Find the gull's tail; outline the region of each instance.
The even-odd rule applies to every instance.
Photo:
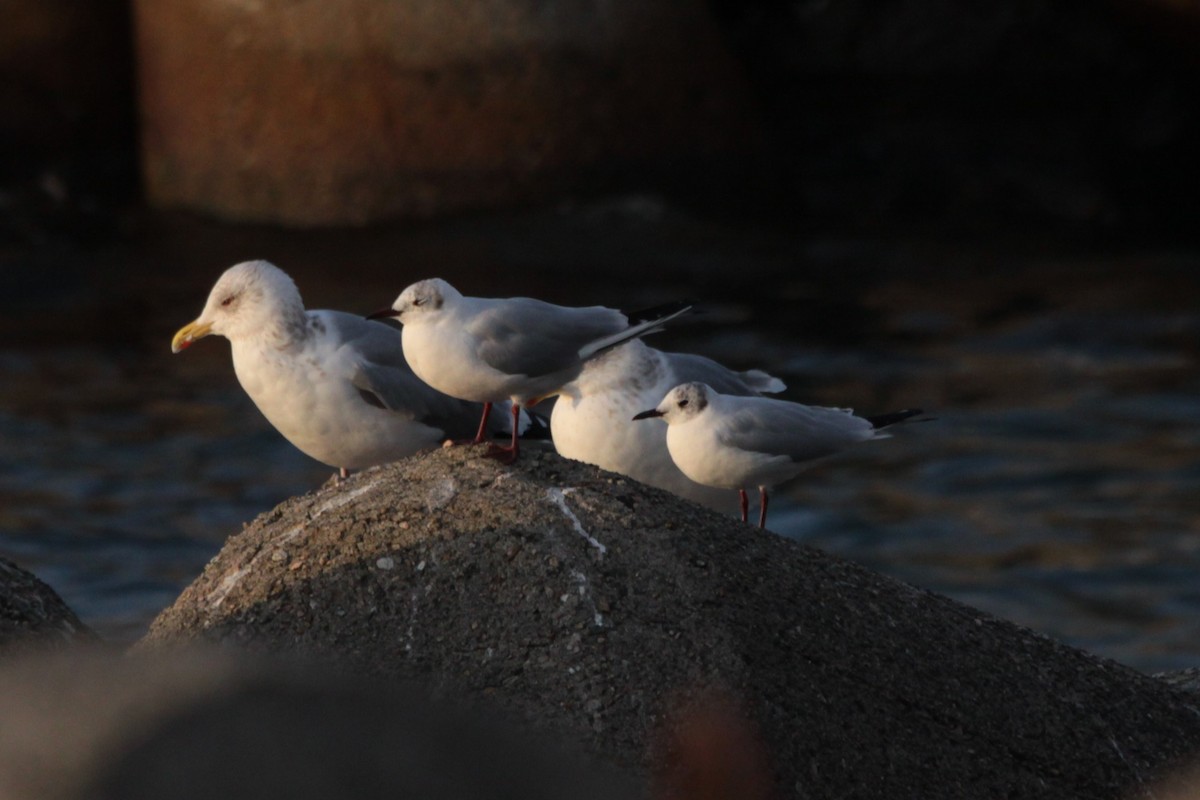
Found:
[[[518,424],[518,436],[524,439],[541,440],[550,440],[551,436],[548,421],[545,416],[526,407],[522,407],[519,411]],[[493,438],[504,439],[511,437],[511,402],[506,400],[494,404],[493,414],[489,420],[489,430]]]
[[[754,369],[737,373],[737,377],[749,388],[761,394],[777,394],[787,389],[786,384],[778,378],[758,369]]]
[[[622,331],[590,342],[578,351],[579,358],[585,361],[610,349],[638,337],[661,331],[666,324],[691,310],[693,305],[685,303],[672,303],[633,313],[631,317],[638,321]]]
[[[907,409],[898,411],[874,416],[865,417],[871,423],[874,429],[879,430],[911,419],[924,413],[922,409]]]
[[[520,437],[525,440],[532,440],[551,441],[551,434],[548,419],[542,414],[527,408],[522,408],[520,412],[521,418],[519,433]]]

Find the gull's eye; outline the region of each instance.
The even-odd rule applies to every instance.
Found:
[[[226,307],[232,304],[235,299],[235,295],[230,295],[224,299],[221,303],[222,307]]]
[[[424,298],[417,297],[413,299],[413,305],[418,307],[424,304]]]
[[[689,399],[683,399],[679,401],[678,406],[680,408],[686,407],[689,403]]]

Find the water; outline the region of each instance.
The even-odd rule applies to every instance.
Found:
[[[332,472],[295,451],[271,429],[236,385],[224,341],[209,339],[175,357],[168,352],[171,333],[198,314],[211,283],[225,266],[246,258],[269,257],[294,275],[309,305],[364,312],[388,303],[410,280],[439,274],[479,294],[530,294],[566,303],[602,302],[629,308],[689,295],[708,309],[698,322],[659,336],[658,346],[703,352],[738,368],[763,367],[789,383],[788,398],[876,412],[921,405],[938,417],[814,467],[791,495],[772,503],[773,530],[1150,672],[1200,664],[1200,494],[1200,388],[1196,365],[1200,336],[1200,253],[1087,254],[1075,249],[1017,246],[1000,249],[941,243],[836,241],[695,219],[648,197],[573,208],[355,233],[289,233],[167,216],[141,220],[126,242],[89,250],[49,245],[0,252],[0,553],[37,573],[103,635],[122,642],[136,638],[242,524],[286,498],[319,486]]]

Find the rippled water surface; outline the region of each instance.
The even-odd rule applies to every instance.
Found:
[[[480,295],[528,294],[563,303],[638,307],[683,295],[699,300],[707,313],[655,341],[659,346],[705,353],[736,367],[761,366],[786,380],[790,399],[876,412],[921,405],[938,417],[814,467],[791,495],[772,504],[772,529],[1145,670],[1200,666],[1200,457],[1200,382],[1195,371],[1200,330],[1200,253],[1084,253],[1082,247],[989,247],[905,242],[849,242],[703,222],[646,197],[581,208],[356,234],[291,234],[169,218],[151,220],[127,243],[88,250],[47,246],[0,252],[0,382],[0,551],[48,581],[92,625],[111,639],[130,640],[194,578],[228,535],[288,496],[316,487],[332,473],[294,450],[268,426],[236,384],[225,341],[210,338],[177,357],[168,353],[171,333],[198,314],[211,283],[226,265],[249,258],[268,257],[294,275],[309,305],[364,312],[388,303],[411,280],[439,274]]]

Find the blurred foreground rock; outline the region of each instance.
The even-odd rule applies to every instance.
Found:
[[[455,448],[422,455],[285,502],[233,537],[192,586],[156,620],[140,651],[203,639],[314,657],[377,676],[418,679],[449,696],[486,698],[620,766],[661,768],[672,761],[669,719],[705,705],[711,691],[734,699],[760,736],[777,783],[784,796],[866,798],[925,797],[1124,797],[1200,750],[1200,713],[1192,698],[1133,670],[1093,657],[941,597],[918,590],[594,468],[533,452],[510,468],[480,457],[477,448]]]
[[[429,798],[433,800],[508,798],[613,800],[635,796],[630,780],[597,769],[574,754],[520,734],[502,720],[430,704],[419,692],[306,667],[238,657],[234,652],[190,651],[163,656],[124,658],[79,650],[70,654],[26,659],[7,664],[0,673],[0,800],[152,800],[306,798]]]
[[[416,0],[343,0],[321,3],[136,0],[144,172],[147,192],[154,205],[192,208],[230,219],[309,225],[360,224],[388,217],[418,215],[519,202],[578,184],[591,169],[608,170],[662,157],[673,159],[721,151],[740,139],[746,123],[738,73],[703,2],[693,0],[611,3],[600,0],[563,0],[551,3],[510,0],[447,4]]]
[[[53,589],[33,575],[7,559],[0,558],[0,656],[11,655],[14,651],[31,647],[52,647],[74,643],[95,641],[95,634],[84,625]]]

